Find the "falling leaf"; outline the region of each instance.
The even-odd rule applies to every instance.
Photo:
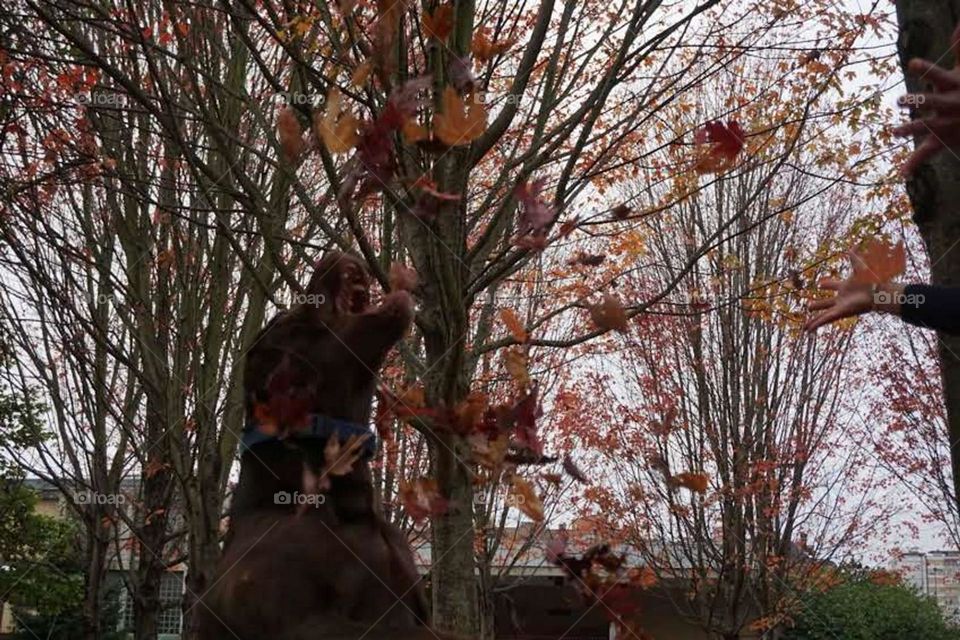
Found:
[[[604,293],[602,302],[592,306],[589,309],[590,317],[597,328],[605,331],[614,330],[622,333],[626,333],[628,325],[628,318],[625,309],[618,299],[613,295],[609,293]]]
[[[370,60],[367,60],[356,67],[351,76],[351,84],[357,88],[361,88],[365,86],[372,72],[373,64]]]
[[[474,36],[471,45],[471,50],[477,60],[482,63],[490,60],[496,56],[505,53],[515,43],[512,39],[496,42],[492,42],[484,32],[477,32]]]
[[[560,227],[559,233],[560,237],[564,238],[568,237],[573,231],[579,227],[580,223],[579,217],[575,217],[575,218],[565,221]]]
[[[738,122],[731,120],[724,124],[718,121],[710,122],[698,129],[694,136],[694,144],[700,146],[710,144],[696,162],[694,168],[699,173],[711,173],[720,171],[730,166],[742,150],[745,144],[745,134]]]
[[[144,474],[147,478],[151,478],[168,468],[170,465],[159,460],[154,459],[148,463],[144,470]]]
[[[505,367],[513,379],[521,386],[525,387],[530,384],[530,376],[528,370],[526,353],[520,349],[506,350],[504,358],[505,362]]]
[[[511,505],[518,509],[533,520],[538,522],[544,520],[544,513],[542,503],[533,486],[525,480],[517,475],[511,476],[510,501]]]
[[[339,438],[335,436],[328,438],[324,448],[324,458],[325,462],[324,473],[333,476],[341,476],[350,473],[353,469],[355,463],[363,452],[363,445],[372,436],[368,434],[358,435],[354,434],[348,437],[345,443],[342,447]]]
[[[278,137],[284,158],[289,162],[294,162],[300,155],[304,146],[301,127],[295,111],[292,107],[286,106],[281,109],[277,118],[277,127]]]
[[[545,178],[539,178],[529,183],[521,182],[515,187],[514,194],[523,206],[523,213],[520,220],[520,234],[525,235],[536,235],[546,230],[556,217],[556,209],[542,197],[542,193],[546,182]]]
[[[901,240],[895,247],[880,238],[871,238],[864,241],[851,257],[853,268],[852,281],[861,284],[881,284],[889,282],[904,273],[906,266],[906,261],[904,245]]]
[[[422,176],[412,185],[421,189],[432,197],[438,200],[452,202],[458,201],[462,198],[459,194],[447,193],[439,191],[436,184],[425,176]]]
[[[565,472],[580,483],[585,484],[590,484],[590,480],[586,476],[577,466],[570,456],[568,455],[564,457],[562,465]]]
[[[502,435],[492,439],[488,438],[486,434],[473,434],[466,439],[470,445],[473,458],[480,465],[489,469],[495,470],[502,467],[508,448],[509,443],[507,437]]]
[[[566,263],[571,266],[575,266],[579,265],[591,267],[596,267],[603,263],[606,257],[604,254],[597,254],[595,255],[579,251],[575,257]]]
[[[389,277],[389,284],[391,291],[403,290],[412,292],[416,287],[418,283],[418,273],[413,269],[395,261],[391,266]]]
[[[515,431],[517,445],[531,451],[535,455],[540,457],[543,453],[543,445],[537,433],[537,421],[543,414],[542,406],[538,398],[538,386],[534,383],[514,406],[509,409],[509,419],[512,423]]]
[[[499,311],[500,318],[516,341],[523,343],[529,339],[523,323],[512,309],[504,308]]]
[[[420,141],[429,139],[429,133],[426,128],[411,119],[404,122],[401,130],[404,140],[409,144],[415,144]]]
[[[444,41],[451,32],[453,28],[453,6],[449,4],[445,4],[438,7],[432,14],[424,12],[422,18],[422,24],[424,32],[430,37],[434,38],[440,41]]]
[[[545,473],[540,476],[545,480],[545,481],[556,486],[560,486],[562,483],[562,478],[559,474],[549,473]]]
[[[451,147],[469,144],[481,136],[486,128],[487,116],[485,108],[476,93],[470,94],[469,103],[465,104],[454,88],[449,86],[444,89],[441,101],[441,111],[433,115],[433,128],[435,136],[446,145]]]
[[[671,479],[671,483],[675,486],[681,486],[698,493],[705,493],[709,485],[709,475],[702,473],[685,472],[674,475]]]
[[[318,113],[314,115],[314,131],[331,153],[344,153],[349,151],[358,143],[358,135],[357,131],[359,124],[357,120],[351,113],[342,111],[340,92],[336,89],[332,89],[327,97],[326,108],[322,116]]]
[[[399,493],[400,499],[408,515],[416,521],[420,521],[432,515],[439,515],[445,513],[449,507],[449,501],[440,493],[437,481],[430,478],[420,478],[411,482],[401,482]]]

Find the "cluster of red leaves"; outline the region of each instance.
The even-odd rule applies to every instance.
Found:
[[[715,173],[726,169],[730,167],[742,150],[745,144],[745,133],[738,122],[731,120],[725,124],[718,121],[710,122],[697,130],[694,136],[694,144],[705,148],[705,152],[701,153],[694,166],[694,170],[700,173]]]
[[[640,611],[641,592],[657,584],[657,577],[650,567],[626,567],[625,555],[613,553],[608,544],[601,544],[590,547],[581,555],[569,554],[568,549],[568,540],[564,534],[550,541],[546,546],[546,556],[548,561],[562,568],[587,604],[597,603],[614,624],[637,638],[648,638],[638,627],[638,618]]]

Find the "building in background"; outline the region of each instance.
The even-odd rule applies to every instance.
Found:
[[[894,562],[893,566],[903,577],[906,583],[916,587],[920,593],[930,596],[936,600],[947,618],[955,622],[960,622],[960,551],[934,551],[928,552],[910,551],[905,553]]]

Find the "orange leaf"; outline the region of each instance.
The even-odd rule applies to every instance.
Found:
[[[350,112],[342,113],[341,106],[341,97],[338,89],[332,89],[327,98],[326,108],[322,116],[318,113],[314,114],[314,129],[317,137],[323,141],[328,150],[332,153],[345,153],[354,147],[358,141],[357,129],[359,124],[356,118]]]
[[[303,149],[304,144],[302,136],[302,130],[299,121],[293,108],[286,106],[280,110],[277,120],[277,125],[278,137],[283,155],[287,161],[292,162],[298,158]]]
[[[356,67],[351,76],[351,84],[358,88],[365,86],[371,74],[373,67],[371,60],[367,60]]]
[[[433,121],[433,126],[435,137],[448,146],[456,146],[467,145],[481,136],[486,129],[486,110],[476,94],[472,94],[469,99],[469,103],[465,104],[454,88],[449,86],[444,89],[441,101],[442,110],[434,114]]]
[[[500,310],[499,314],[503,323],[517,341],[522,343],[528,341],[528,335],[523,323],[512,309],[504,308]]]
[[[506,40],[498,42],[491,42],[487,36],[482,32],[478,32],[474,37],[472,41],[471,48],[475,58],[481,63],[491,60],[492,58],[505,52],[514,44],[514,40]]]
[[[526,515],[537,522],[544,520],[544,513],[542,503],[533,486],[521,477],[515,475],[511,477],[510,500],[511,505],[517,508]]]
[[[526,353],[519,349],[512,349],[505,352],[505,367],[513,379],[524,388],[530,384],[530,377],[528,369]]]
[[[852,281],[863,284],[882,284],[890,281],[904,273],[906,265],[905,250],[902,240],[897,245],[892,246],[885,241],[877,238],[871,238],[864,241],[856,251],[852,253],[851,258],[853,269]]]
[[[626,333],[628,320],[624,307],[616,297],[609,293],[605,293],[602,302],[589,308],[590,316],[597,328],[604,330],[614,330],[622,333]]]
[[[406,120],[401,129],[404,140],[409,144],[414,144],[421,141],[429,139],[429,133],[426,128],[418,124],[413,120]]]
[[[453,28],[453,5],[445,4],[436,8],[433,14],[425,12],[422,17],[422,23],[424,31],[427,35],[443,42],[451,32]]]
[[[674,486],[681,486],[698,493],[706,493],[709,483],[709,476],[703,473],[685,472],[674,475],[672,479]]]

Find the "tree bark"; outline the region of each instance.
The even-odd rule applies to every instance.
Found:
[[[960,163],[954,153],[944,152],[922,166],[907,183],[907,189],[914,212],[914,218],[930,259],[931,283],[960,286],[960,216],[957,211],[960,200]],[[897,48],[908,91],[931,90],[929,80],[906,74],[906,65],[913,58],[926,58],[948,67],[955,63],[950,44],[951,35],[960,15],[960,0],[899,0],[896,4],[899,33]],[[960,337],[938,333],[941,371],[950,442],[955,501],[960,495],[960,385]],[[913,118],[922,115],[914,111]]]

